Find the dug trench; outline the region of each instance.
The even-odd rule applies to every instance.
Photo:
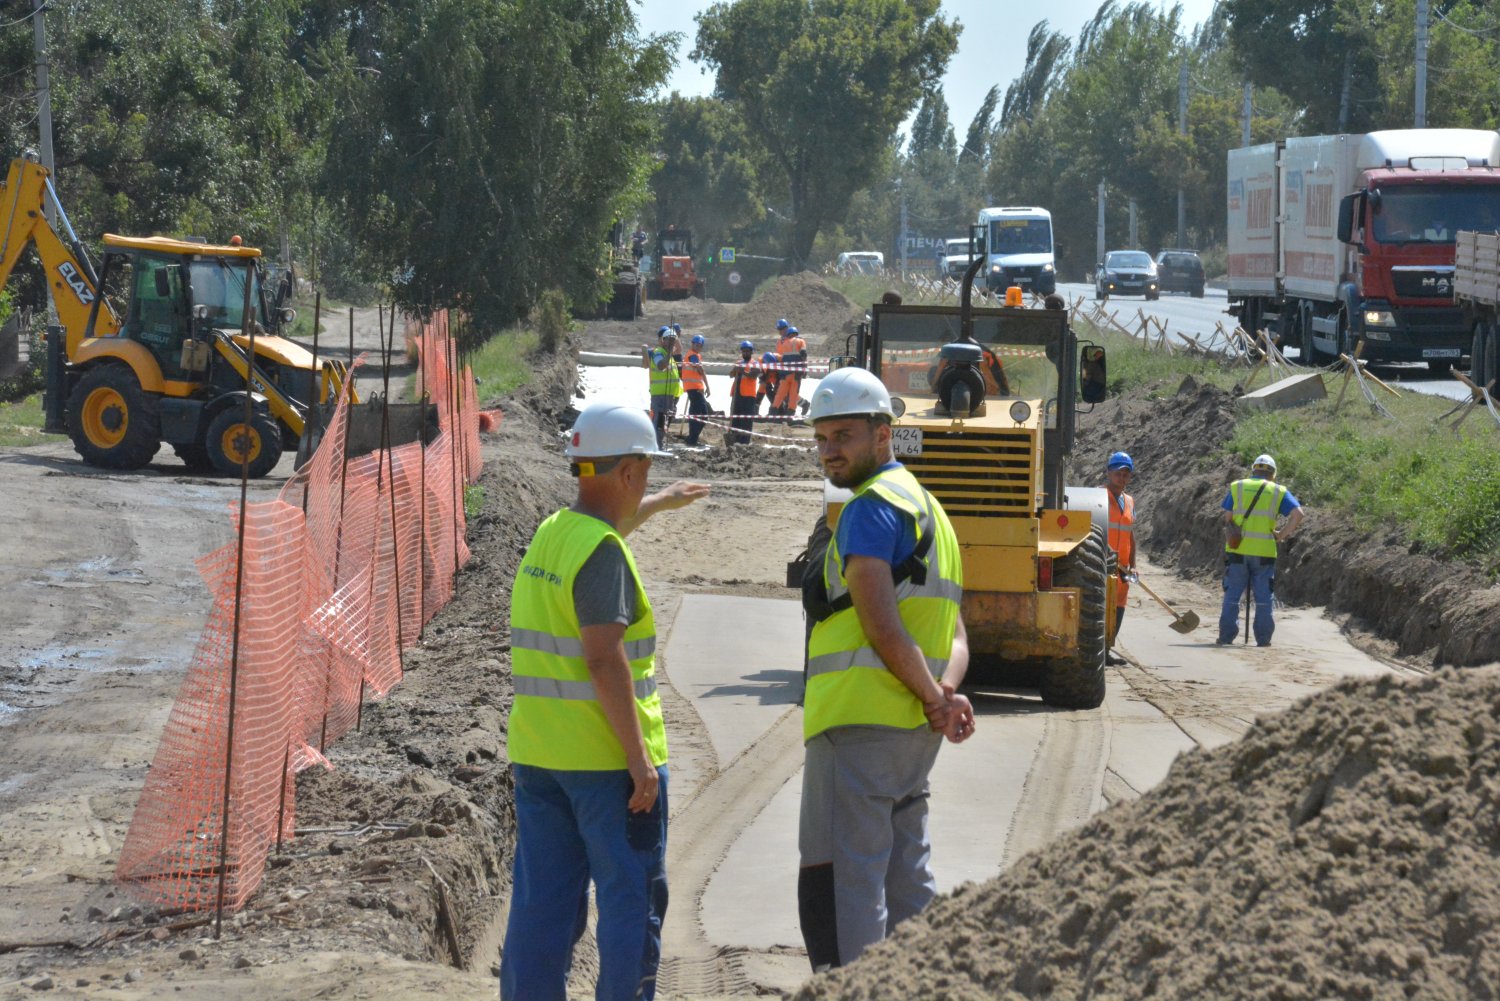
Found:
[[[514,826],[504,743],[509,700],[508,601],[511,578],[537,522],[572,496],[559,434],[571,421],[576,366],[566,352],[537,360],[534,382],[501,403],[506,418],[484,442],[483,509],[470,523],[471,561],[460,576],[456,595],[405,658],[406,678],[385,700],[365,706],[361,728],[329,748],[333,771],[309,770],[298,779],[296,836],[273,858],[265,884],[246,910],[228,921],[223,942],[204,941],[202,926],[180,928],[182,917],[132,912],[117,918],[114,940],[79,950],[34,953],[21,972],[28,987],[49,970],[92,982],[83,994],[118,986],[124,970],[143,971],[146,982],[213,985],[219,996],[406,996],[427,991],[489,997],[508,893]],[[1500,594],[1476,573],[1382,540],[1365,540],[1314,507],[1283,565],[1280,598],[1325,606],[1390,654],[1430,663],[1477,664],[1500,652]],[[1153,560],[1189,575],[1216,576],[1220,557],[1219,497],[1238,471],[1222,455],[1234,422],[1231,397],[1191,379],[1181,386],[1137,387],[1085,415],[1071,480],[1094,484],[1107,452],[1124,447],[1137,457],[1140,539]],[[713,450],[659,463],[652,478],[700,477],[714,483],[716,493],[680,526],[658,518],[641,529],[642,569],[667,630],[677,597],[693,591],[785,598],[781,567],[797,546],[763,531],[770,524],[812,523],[819,499],[810,453]],[[664,687],[674,771],[711,778],[719,768],[693,709]],[[909,931],[943,938],[933,955],[1003,949],[965,925],[941,924],[941,916],[966,912],[988,885],[946,898]],[[1315,799],[1336,804],[1350,777],[1323,751],[1283,756],[1282,800],[1294,789],[1325,788]],[[703,328],[769,329],[777,314],[797,314],[796,302],[773,289],[740,312],[707,303]],[[1108,896],[1079,903],[1068,951],[1111,944],[1106,932],[1124,913]],[[1267,759],[1289,748],[1322,747],[1291,721],[1256,729],[1237,753]],[[1215,756],[1194,754],[1172,771],[1172,781],[1254,792]],[[1383,733],[1367,716],[1405,689],[1348,686],[1335,696],[1350,704],[1334,714]],[[1042,877],[1020,875],[1001,892],[1024,917],[1064,904],[1040,896]],[[644,323],[587,326],[584,341],[644,342],[663,317],[650,308]],[[808,997],[922,996],[922,990],[887,995],[852,971],[843,980],[818,983]],[[1074,864],[1085,837],[1037,854],[1013,872],[1061,871]],[[1134,809],[1204,817],[1187,788],[1174,788]],[[1070,995],[1062,978],[1035,965],[1007,990]],[[1117,809],[1100,818],[1107,836],[1126,841],[1155,836]],[[769,993],[739,975],[695,984],[704,993]],[[1173,865],[1217,851],[1201,828],[1173,832],[1206,840],[1170,856]],[[581,988],[593,970],[587,938],[574,969]],[[1130,942],[1145,962],[1168,946],[1143,940]],[[1222,820],[1254,831],[1249,807]],[[1484,684],[1441,674],[1427,686]],[[1005,996],[979,987],[952,997]],[[1451,916],[1471,905],[1467,898],[1444,905]],[[100,932],[113,904],[100,899]],[[1496,696],[1464,689],[1484,706]],[[1432,797],[1449,803],[1452,783]],[[726,642],[753,642],[726,631]]]

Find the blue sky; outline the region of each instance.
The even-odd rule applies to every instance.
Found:
[[[960,140],[990,85],[1000,84],[1001,94],[1024,67],[1027,37],[1035,22],[1044,16],[1053,31],[1061,31],[1073,38],[1098,10],[1100,0],[1053,0],[1046,4],[1008,0],[943,0],[943,16],[958,19],[964,26],[957,53],[950,61],[943,85],[952,123]],[[696,97],[711,92],[714,80],[700,65],[688,59],[696,33],[694,15],[712,5],[710,0],[638,0],[638,18],[643,33],[681,32],[684,36],[679,52],[678,65],[666,88]],[[1214,0],[1182,0],[1182,22],[1188,30],[1210,16]]]

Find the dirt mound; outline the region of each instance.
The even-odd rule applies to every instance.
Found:
[[[1375,635],[1390,654],[1464,666],[1492,663],[1500,656],[1500,589],[1472,565],[1439,559],[1408,544],[1391,527],[1371,531],[1350,525],[1309,503],[1307,519],[1298,535],[1282,549],[1277,570],[1276,597],[1289,603],[1322,606],[1347,617],[1355,628]],[[1237,418],[1232,395],[1189,377],[1178,386],[1158,386],[1112,399],[1082,417],[1077,448],[1070,461],[1070,483],[1102,485],[1106,456],[1117,449],[1130,452],[1138,467],[1132,491],[1137,500],[1136,540],[1156,564],[1175,566],[1183,575],[1217,578],[1223,568],[1222,501],[1230,481],[1249,474],[1226,450]],[[1286,484],[1296,493],[1295,479]]]
[[[854,303],[829,286],[816,273],[805,271],[797,274],[778,277],[762,285],[753,300],[734,313],[725,315],[714,332],[728,344],[748,339],[755,343],[757,353],[774,349],[778,336],[775,325],[778,319],[787,318],[807,341],[811,356],[823,357],[843,350],[845,340],[863,318],[866,307]]]
[[[1444,672],[1410,683],[1393,678],[1345,683],[1258,724],[1236,745],[1180,757],[1162,786],[1130,806],[1112,810],[991,882],[963,887],[939,901],[851,967],[811,982],[797,999],[1088,997],[1133,998],[1494,998],[1500,990],[1500,835],[1500,724],[1500,671]]]
[[[688,478],[731,479],[821,479],[822,475],[815,451],[810,447],[749,445],[729,449],[719,446],[699,452],[680,451],[674,459],[664,461],[660,469],[664,479],[667,475]]]

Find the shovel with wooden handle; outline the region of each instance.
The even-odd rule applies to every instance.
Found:
[[[1182,634],[1188,634],[1199,626],[1200,620],[1196,613],[1190,609],[1184,613],[1180,614],[1158,595],[1142,580],[1137,578],[1135,582],[1139,586],[1174,617],[1174,621],[1169,628]]]

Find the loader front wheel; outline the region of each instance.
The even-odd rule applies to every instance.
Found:
[[[1109,549],[1103,529],[1096,524],[1089,535],[1071,554],[1056,561],[1054,569],[1055,586],[1059,588],[1078,588],[1080,592],[1080,610],[1076,657],[1051,660],[1043,672],[1040,685],[1040,695],[1047,705],[1071,709],[1093,709],[1101,704],[1105,694],[1105,663],[1107,640]]]
[[[121,364],[106,364],[89,370],[83,374],[68,401],[67,424],[75,449],[87,464],[109,469],[130,470],[145,467],[160,448],[160,422],[156,396],[144,391],[132,370]]]
[[[215,468],[226,475],[241,475],[242,468],[250,479],[262,478],[279,462],[282,452],[280,428],[271,416],[263,412],[254,412],[249,422],[245,421],[243,407],[231,406],[218,414],[210,424],[205,439],[205,446],[210,460]]]

